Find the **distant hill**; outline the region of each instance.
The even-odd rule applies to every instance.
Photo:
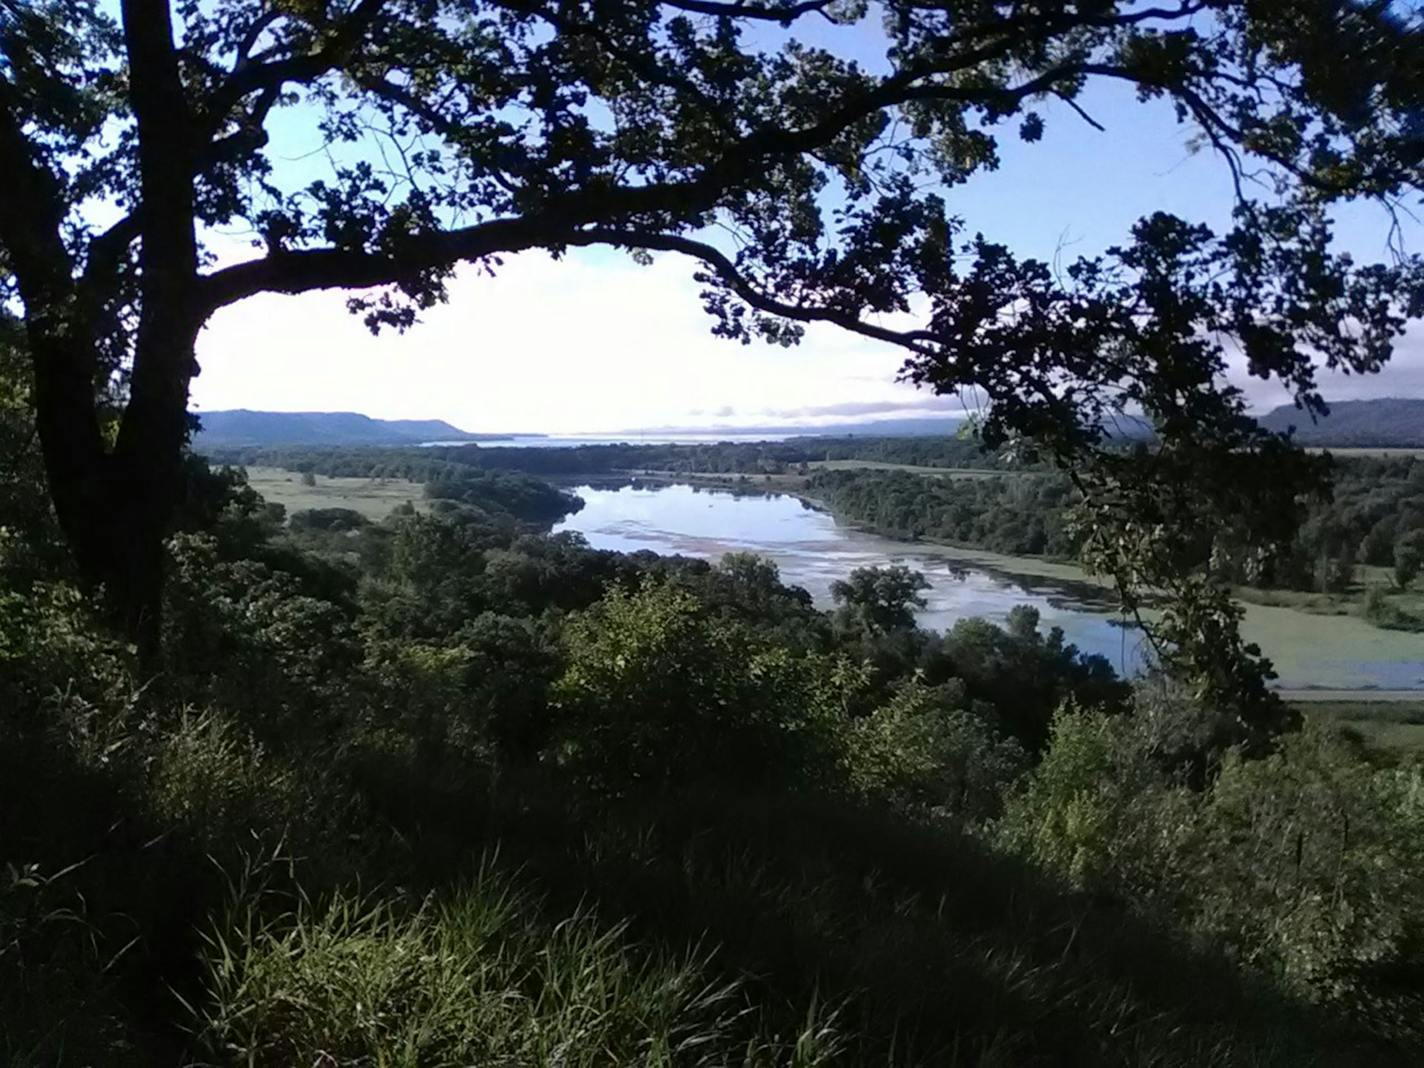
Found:
[[[235,409],[199,413],[201,428],[194,442],[199,447],[291,445],[406,445],[434,441],[483,441],[506,440],[517,435],[474,434],[460,429],[442,420],[382,420],[352,412],[276,412]]]
[[[908,417],[814,425],[784,424],[741,425],[715,424],[709,426],[669,425],[620,430],[604,434],[574,435],[602,438],[616,438],[634,441],[640,438],[677,438],[681,437],[714,439],[719,435],[744,440],[759,436],[768,438],[805,437],[839,437],[854,436],[877,437],[926,436],[954,436],[962,425],[963,419],[951,417]]]
[[[1424,448],[1424,399],[1383,398],[1367,400],[1332,402],[1329,416],[1313,422],[1308,414],[1289,405],[1279,407],[1259,419],[1260,425],[1272,431],[1283,432],[1294,426],[1296,440],[1303,445],[1321,447],[1355,447],[1370,448],[1407,447]]]

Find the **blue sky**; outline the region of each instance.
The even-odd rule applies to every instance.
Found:
[[[799,348],[746,347],[714,339],[698,303],[692,262],[667,255],[642,268],[620,253],[586,249],[556,263],[540,252],[511,257],[494,279],[460,271],[451,288],[451,300],[408,334],[371,337],[336,293],[259,297],[219,313],[199,341],[201,373],[192,390],[198,411],[240,407],[286,410],[358,410],[377,417],[441,417],[469,430],[567,432],[822,421],[958,411],[957,401],[921,394],[894,381],[901,357],[895,350],[827,327],[812,327]],[[1107,131],[1097,132],[1062,105],[1041,108],[1048,125],[1042,142],[1024,145],[1006,128],[1000,144],[1001,167],[949,192],[949,205],[968,225],[1028,256],[1093,254],[1123,239],[1135,219],[1160,209],[1223,228],[1230,214],[1231,184],[1224,163],[1209,152],[1193,153],[1166,103],[1139,104],[1126,86],[1094,87],[1079,101]],[[1329,379],[1324,391],[1332,400],[1364,396],[1424,396],[1424,331],[1403,339],[1393,364],[1380,376]],[[1340,214],[1337,240],[1363,260],[1383,257],[1389,222],[1380,208],[1360,205]],[[271,150],[278,166],[310,168],[308,127],[295,115],[278,129]],[[1281,389],[1242,380],[1255,406],[1270,407],[1288,399]],[[1424,228],[1415,222],[1403,234],[1411,252],[1424,248]],[[246,254],[237,242],[226,253]]]

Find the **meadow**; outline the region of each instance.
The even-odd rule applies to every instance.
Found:
[[[399,505],[409,503],[419,510],[425,497],[422,484],[399,478],[367,478],[314,475],[314,484],[305,484],[301,473],[273,467],[256,466],[247,468],[248,482],[266,501],[284,506],[288,514],[307,509],[344,508],[358,512],[368,520],[380,521]]]
[[[1291,700],[1307,719],[1351,732],[1370,748],[1387,753],[1424,753],[1424,696],[1402,692],[1365,695],[1323,691],[1318,694],[1294,694]]]

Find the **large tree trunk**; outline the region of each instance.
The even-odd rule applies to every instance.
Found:
[[[65,241],[66,209],[63,188],[25,133],[23,103],[0,77],[0,171],[13,179],[0,197],[0,233],[25,306],[26,330],[34,366],[37,421],[50,492],[61,528],[85,583],[102,588],[124,628],[147,658],[158,650],[163,570],[163,539],[179,494],[188,384],[194,372],[193,345],[199,325],[192,120],[181,76],[168,0],[121,0],[122,23],[128,60],[128,93],[137,129],[140,196],[132,218],[138,229],[139,322],[135,340],[129,402],[112,449],[106,447],[95,396],[102,370],[96,357],[102,293],[90,291],[92,260],[81,278]],[[130,237],[123,228],[110,254],[123,260]]]
[[[186,424],[187,373],[181,373],[155,396],[133,397],[129,410],[139,403],[141,416],[125,417],[125,424],[138,426],[112,450],[104,449],[90,368],[94,365],[82,342],[47,337],[31,329],[30,338],[36,372],[37,422],[50,492],[59,524],[72,553],[82,581],[91,589],[102,589],[110,611],[146,660],[158,651],[163,573],[163,541],[180,493],[181,455]],[[164,361],[187,370],[191,365],[191,340],[172,339],[180,357]]]

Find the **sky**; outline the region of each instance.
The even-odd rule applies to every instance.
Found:
[[[892,347],[813,324],[799,347],[745,346],[710,336],[711,319],[700,309],[694,262],[667,253],[642,267],[617,250],[574,250],[557,262],[541,251],[510,256],[494,277],[462,268],[451,282],[449,302],[427,313],[409,333],[372,335],[345,308],[346,294],[262,295],[218,312],[198,341],[200,373],[192,387],[197,412],[239,407],[282,411],[351,410],[382,418],[440,418],[468,431],[575,433],[819,423],[962,412],[958,399],[932,396],[895,381],[903,356]],[[1042,142],[1026,146],[1007,129],[1000,145],[1002,166],[948,192],[950,211],[1021,255],[1092,255],[1125,237],[1135,219],[1158,209],[1224,228],[1232,199],[1225,165],[1210,153],[1192,153],[1167,104],[1139,104],[1127,88],[1092,88],[1080,102],[1107,131],[1096,131],[1063,107],[1042,109],[1048,125]],[[1424,327],[1403,338],[1389,367],[1378,376],[1323,378],[1323,394],[1333,400],[1373,396],[1424,396]],[[1389,226],[1381,209],[1365,206],[1342,214],[1336,236],[1361,259],[1381,259]],[[308,130],[294,123],[276,131],[270,151],[278,168],[309,153]],[[1283,388],[1236,376],[1254,407],[1264,410],[1290,401]],[[1404,235],[1410,252],[1424,247],[1424,225],[1410,224]],[[243,254],[233,240],[222,258]]]

